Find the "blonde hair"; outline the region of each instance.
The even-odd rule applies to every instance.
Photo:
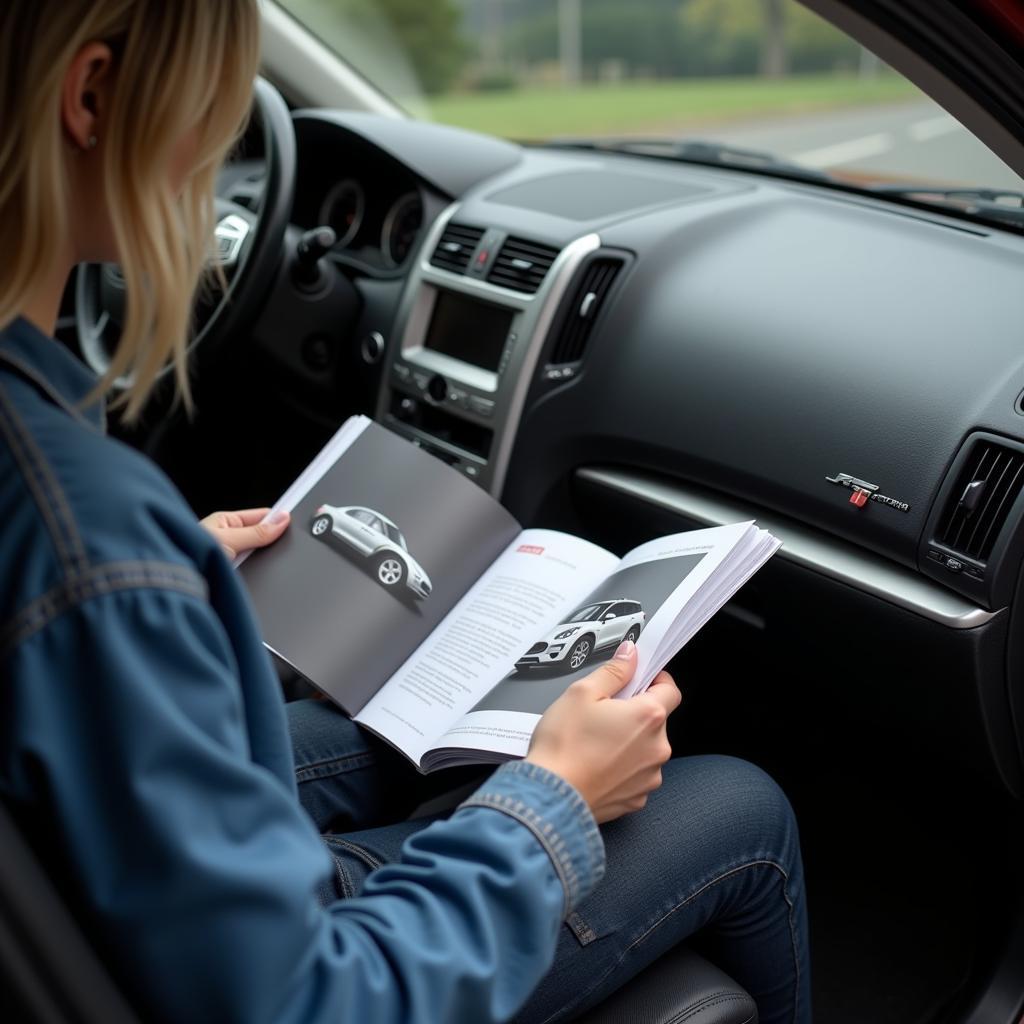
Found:
[[[109,111],[104,112],[102,158],[106,201],[126,288],[126,312],[121,340],[96,393],[101,394],[119,377],[128,376],[132,384],[119,400],[126,420],[136,418],[161,370],[172,361],[179,394],[189,401],[186,356],[193,298],[207,260],[214,221],[213,192],[216,173],[237,137],[249,109],[259,53],[259,11],[254,0],[5,0],[0,5],[0,110],[5,111],[0,154],[0,328],[16,318],[34,282],[53,264],[70,224],[67,162],[73,159],[59,115],[64,75],[75,54],[89,41],[106,41],[114,53],[116,81]],[[175,144],[192,131],[197,141],[194,167],[180,198],[169,193],[166,167]]]

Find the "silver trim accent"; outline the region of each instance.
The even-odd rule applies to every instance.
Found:
[[[591,233],[571,241],[555,259],[541,288],[533,298],[541,304],[531,325],[528,314],[521,327],[528,340],[519,360],[512,358],[504,376],[514,381],[514,387],[509,400],[504,421],[496,431],[497,448],[492,457],[493,474],[491,478],[490,493],[496,497],[500,496],[528,391],[534,379],[540,354],[553,320],[574,276],[586,257],[600,248],[601,240],[599,234]],[[507,292],[507,289],[489,286],[499,292]]]
[[[713,526],[756,518],[759,525],[778,537],[784,543],[777,556],[950,628],[972,629],[991,621],[998,612],[991,612],[899,565],[787,518],[758,510],[685,484],[660,480],[648,475],[608,468],[586,467],[575,472],[578,478],[616,492],[680,514],[701,523]]]
[[[492,394],[498,391],[499,377],[494,372],[470,365],[445,354],[421,347],[415,347],[402,353],[407,362],[426,371],[443,375],[457,383],[469,386]],[[433,309],[433,301],[428,309]]]
[[[493,495],[499,498],[528,391],[535,376],[540,353],[553,320],[571,282],[584,259],[602,245],[597,233],[585,234],[566,245],[553,262],[536,294],[526,294],[433,266],[429,261],[450,221],[458,214],[459,202],[448,207],[433,223],[418,247],[418,257],[410,273],[396,316],[396,329],[386,359],[389,373],[381,390],[376,417],[380,422],[386,418],[391,390],[390,368],[397,358],[427,372],[439,372],[458,384],[494,394],[495,401],[494,418],[486,424],[495,434],[489,460],[478,481]],[[512,329],[518,336],[507,364],[497,375],[422,347],[439,288],[457,292],[510,309],[514,314]]]
[[[216,225],[214,233],[216,245],[213,257],[214,261],[224,268],[233,267],[237,262],[243,245],[250,232],[250,225],[244,218],[236,214],[229,214],[220,220]]]

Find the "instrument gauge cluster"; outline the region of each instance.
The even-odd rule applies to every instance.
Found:
[[[363,186],[355,178],[345,178],[332,186],[325,196],[321,204],[319,218],[321,224],[329,226],[335,231],[337,238],[336,247],[344,249],[356,238],[363,223],[366,209],[366,194]]]
[[[336,261],[388,276],[405,267],[422,234],[425,217],[423,196],[416,182],[405,176],[374,172],[369,168],[357,168],[330,179],[321,171],[316,180],[299,181],[300,186],[307,186],[296,196],[293,223],[306,230],[319,226],[330,226],[338,237],[331,255]]]

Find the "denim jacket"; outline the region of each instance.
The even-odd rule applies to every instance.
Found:
[[[317,899],[333,869],[326,847],[298,803],[280,689],[243,591],[224,555],[165,476],[141,454],[106,436],[102,405],[82,406],[96,379],[69,351],[22,319],[0,332],[0,796],[9,803],[105,961],[146,1018],[180,1022],[486,1022],[506,1019],[519,1007],[550,965],[561,920],[596,885],[604,866],[601,838],[582,798],[557,776],[521,762],[504,766],[448,819],[421,831],[405,844],[402,860],[372,873],[359,897],[325,906]]]

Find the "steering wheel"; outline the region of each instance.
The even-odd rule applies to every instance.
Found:
[[[229,285],[213,306],[197,303],[196,326],[187,350],[191,359],[202,345],[203,356],[211,354],[258,309],[268,292],[282,255],[285,232],[292,208],[296,173],[296,141],[289,110],[277,89],[263,78],[256,79],[254,91],[254,115],[261,124],[266,158],[262,192],[253,210],[222,195],[216,197],[215,257],[221,264]],[[125,281],[117,264],[81,264],[76,277],[75,316],[80,349],[86,362],[99,376],[106,373],[120,336],[125,310]],[[128,382],[120,378],[114,386],[124,388]]]

